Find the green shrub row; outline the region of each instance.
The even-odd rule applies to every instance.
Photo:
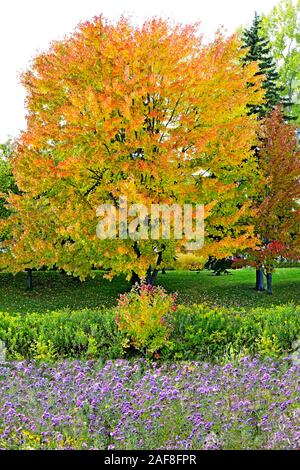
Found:
[[[218,359],[233,357],[240,355],[279,356],[291,353],[295,347],[295,343],[300,337],[300,306],[291,305],[275,306],[267,309],[262,307],[249,310],[220,309],[210,310],[206,307],[200,305],[189,308],[182,306],[174,313],[174,328],[168,347],[164,349],[163,354],[166,359]]]
[[[258,308],[247,311],[219,309],[213,310],[206,306],[199,305],[191,307],[180,306],[173,316],[171,337],[159,353],[161,358],[167,360],[217,360],[242,354],[266,356],[280,356],[292,352],[294,342],[300,338],[300,306],[291,305],[277,306],[268,309]],[[115,310],[96,311],[87,309],[80,311],[70,311],[66,310],[40,314],[36,313],[18,314],[0,313],[0,339],[5,343],[7,359],[25,359],[52,360],[60,358],[95,358],[112,359],[133,354],[133,350],[128,348],[129,340],[118,331],[115,321]]]
[[[6,359],[55,359],[60,357],[71,358],[88,358],[101,357],[105,359],[113,359],[122,356],[124,339],[118,331],[113,310],[102,312],[87,309],[79,311],[73,311],[65,310],[39,314],[35,313],[20,314],[0,313],[0,340],[4,341],[6,350]]]

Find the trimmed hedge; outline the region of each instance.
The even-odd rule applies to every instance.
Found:
[[[275,306],[269,309],[259,308],[249,310],[219,309],[211,310],[208,306],[198,305],[191,307],[180,306],[173,316],[172,333],[167,344],[160,352],[160,358],[167,360],[220,360],[245,354],[265,356],[280,356],[292,352],[294,341],[300,339],[300,306],[291,305]],[[94,358],[113,359],[134,354],[128,347],[130,341],[119,332],[115,323],[115,309],[99,311],[85,309],[80,311],[61,311],[45,313],[12,314],[0,312],[0,339],[6,343],[7,359],[23,359],[54,360],[60,358]]]

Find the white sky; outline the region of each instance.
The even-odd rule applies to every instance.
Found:
[[[102,13],[106,18],[117,18],[123,13],[131,15],[135,21],[140,22],[145,18],[156,15],[170,18],[182,22],[188,23],[201,20],[202,30],[206,37],[211,37],[220,24],[230,33],[241,25],[249,24],[252,20],[255,10],[259,13],[268,13],[273,6],[277,4],[279,0],[107,0],[0,0],[0,58],[1,62],[0,87],[0,101],[1,105],[0,122],[0,143],[5,141],[8,136],[16,137],[20,129],[24,128],[25,124],[24,91],[19,82],[18,76],[21,71],[27,68],[30,60],[39,50],[47,48],[52,40],[59,39],[73,30],[80,21],[85,20]]]

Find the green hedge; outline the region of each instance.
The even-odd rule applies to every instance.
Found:
[[[123,353],[122,343],[124,339],[118,331],[114,319],[114,313],[110,311],[102,312],[84,309],[80,311],[70,311],[66,310],[39,314],[37,313],[18,314],[0,313],[0,339],[5,342],[7,358],[12,359],[55,359],[59,357],[84,358],[102,357],[104,359],[111,359],[120,357]]]
[[[204,306],[196,306],[189,308],[182,306],[175,313],[173,333],[168,346],[163,352],[164,358],[183,359],[219,359],[245,354],[265,356],[280,356],[292,352],[294,342],[300,338],[300,306],[291,305],[277,306],[268,309],[264,308],[256,308],[248,311],[244,310],[232,310],[220,309],[210,310]]]
[[[260,308],[249,310],[232,310],[220,309],[212,310],[208,307],[202,305],[190,307],[180,306],[173,316],[173,330],[167,345],[160,352],[161,358],[167,360],[218,360],[242,354],[269,356],[280,356],[291,352],[293,342],[300,338],[300,306],[291,305],[277,306],[268,309]],[[117,329],[114,319],[114,310],[96,311],[87,309],[80,311],[60,311],[40,314],[36,313],[18,314],[0,313],[0,339],[5,342],[8,359],[36,359],[41,360],[61,358],[95,358],[112,359],[133,353],[127,349],[128,341]]]

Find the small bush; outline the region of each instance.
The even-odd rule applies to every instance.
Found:
[[[131,346],[142,352],[147,356],[153,354],[165,345],[170,335],[170,322],[172,313],[176,310],[176,294],[170,295],[161,287],[156,287],[144,284],[141,286],[136,286],[128,293],[121,295],[116,308],[116,322],[120,330],[128,339]]]
[[[200,271],[203,270],[206,260],[206,258],[202,257],[198,255],[198,256],[193,253],[179,253],[177,256],[175,263],[176,268],[180,270]]]

